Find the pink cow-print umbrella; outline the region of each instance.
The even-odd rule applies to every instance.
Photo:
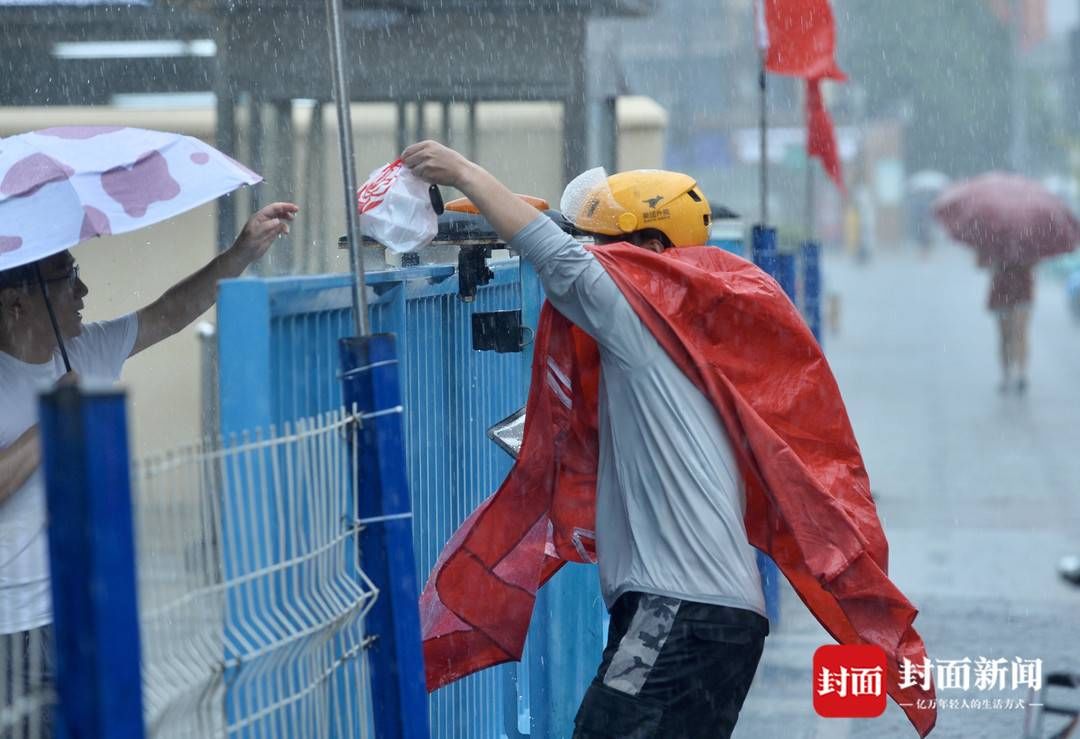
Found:
[[[96,237],[128,232],[171,218],[246,185],[253,185],[263,180],[258,174],[198,139],[174,133],[118,126],[70,126],[50,128],[0,139],[0,272],[29,264]],[[57,331],[57,338],[66,363],[66,353]]]

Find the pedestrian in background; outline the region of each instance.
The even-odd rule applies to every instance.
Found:
[[[991,265],[993,270],[988,297],[988,307],[997,317],[999,333],[999,347],[1002,376],[1000,391],[1004,393],[1014,388],[1021,395],[1027,390],[1028,334],[1034,290],[1034,265],[996,262]]]

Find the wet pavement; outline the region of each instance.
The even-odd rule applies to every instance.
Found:
[[[921,611],[916,623],[932,659],[1043,659],[1043,673],[1059,669],[1080,670],[1080,589],[1071,589],[1055,577],[1057,559],[1080,548],[1080,326],[1069,316],[1060,280],[1040,274],[1031,329],[1030,386],[1025,396],[999,393],[996,327],[984,306],[989,277],[960,246],[943,245],[924,260],[909,250],[878,254],[865,266],[838,252],[826,255],[826,292],[839,295],[841,307],[837,331],[826,333],[825,345],[865,457],[875,498],[891,546],[890,575]],[[736,738],[915,737],[915,731],[893,703],[879,719],[818,719],[811,705],[811,659],[816,647],[832,642],[785,583],[780,624],[768,640],[764,657],[735,734]],[[1022,737],[1022,709],[941,708],[933,737]],[[942,699],[1028,698],[1024,689],[993,693],[972,689],[938,690]],[[1080,706],[1080,691],[1063,695]]]

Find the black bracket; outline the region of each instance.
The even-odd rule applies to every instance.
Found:
[[[472,313],[472,349],[478,351],[494,351],[498,353],[506,353],[521,352],[523,347],[531,341],[532,329],[522,325],[522,311],[518,309],[489,312]]]
[[[459,295],[464,302],[472,302],[475,298],[478,286],[487,284],[493,279],[494,273],[487,265],[485,260],[491,256],[492,249],[490,245],[462,245],[459,250],[458,261]]]

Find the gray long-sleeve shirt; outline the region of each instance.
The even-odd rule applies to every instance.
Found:
[[[598,342],[601,360],[599,411],[599,452],[596,517],[596,542],[602,594],[609,609],[623,592],[646,592],[692,601],[743,608],[765,615],[765,604],[754,552],[744,528],[745,492],[726,429],[709,399],[681,372],[645,326],[597,259],[543,215],[519,231],[509,244],[535,266],[549,300],[556,309]]]

